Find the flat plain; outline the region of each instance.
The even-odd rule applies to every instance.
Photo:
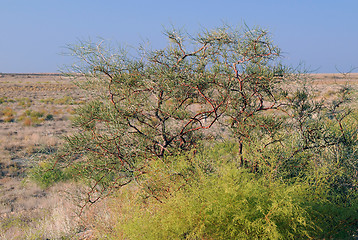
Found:
[[[59,74],[0,74],[0,239],[56,239],[66,235],[69,239],[89,239],[90,229],[76,214],[77,208],[67,193],[72,193],[78,190],[74,184],[64,183],[45,189],[38,186],[26,177],[27,170],[40,161],[54,153],[62,143],[61,136],[72,133],[71,119],[74,109],[89,98],[87,94],[76,86],[70,79]],[[328,99],[338,93],[340,86],[350,85],[353,89],[352,100],[352,106],[357,107],[358,85],[358,72],[349,74],[309,74],[312,85],[320,96]],[[76,232],[75,236],[70,237],[72,232]]]

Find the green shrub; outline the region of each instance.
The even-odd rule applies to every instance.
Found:
[[[53,120],[54,118],[53,114],[47,114],[45,118],[45,120]]]
[[[325,173],[288,183],[270,178],[268,173],[260,175],[238,167],[234,154],[229,157],[230,153],[224,151],[236,145],[231,143],[224,143],[202,149],[194,155],[182,154],[167,160],[165,167],[161,161],[151,164],[140,196],[127,191],[120,191],[127,197],[117,196],[120,201],[120,211],[116,212],[117,224],[111,232],[106,232],[107,236],[115,238],[116,234],[123,235],[129,239],[307,239],[311,238],[316,239],[330,238],[337,239],[348,239],[352,237],[358,226],[358,196],[356,191],[352,191],[347,196],[350,200],[339,198],[336,193],[330,191],[330,183]],[[227,157],[222,158],[218,154],[222,149]]]
[[[46,188],[52,185],[57,182],[66,181],[70,179],[73,179],[72,174],[71,172],[67,171],[63,171],[63,169],[56,168],[53,163],[46,162],[42,162],[32,168],[29,172],[29,178],[31,179],[41,186],[41,187]]]
[[[208,176],[200,181],[174,193],[165,203],[153,203],[149,205],[137,206],[132,219],[126,223],[119,221],[119,226],[124,225],[124,230],[131,239],[260,239],[292,239],[308,237],[308,230],[313,227],[309,225],[306,211],[300,206],[294,196],[299,192],[303,192],[296,186],[287,187],[276,183],[269,183],[257,178],[253,175],[229,165],[220,170],[220,177],[214,176]]]

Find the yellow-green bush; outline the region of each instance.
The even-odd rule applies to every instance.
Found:
[[[31,169],[30,168],[29,175],[30,179],[31,179],[41,186],[41,187],[46,188],[57,182],[61,181],[65,181],[72,178],[72,174],[68,171],[62,171],[61,169],[57,168],[52,164],[47,162],[40,162],[40,163]]]
[[[118,227],[123,229],[130,239],[288,239],[307,238],[309,231],[315,227],[308,220],[307,213],[297,200],[297,194],[303,192],[299,185],[289,186],[275,182],[267,182],[263,179],[258,179],[252,174],[234,167],[229,164],[221,168],[218,175],[208,176],[174,193],[162,203],[157,202],[134,204],[130,220],[126,219],[118,222]]]
[[[120,236],[127,239],[311,239],[331,239],[351,239],[356,229],[358,220],[358,195],[356,191],[352,191],[348,194],[349,200],[340,198],[338,194],[330,189],[332,183],[328,176],[333,174],[327,172],[322,169],[308,177],[288,182],[273,178],[269,170],[259,173],[252,173],[248,170],[238,167],[238,156],[235,152],[236,143],[229,142],[204,148],[193,154],[182,154],[163,160],[153,161],[148,168],[148,174],[144,179],[146,184],[142,189],[142,195],[124,188],[115,198],[118,208],[113,208],[116,223],[110,231],[99,232],[108,239],[116,239]]]

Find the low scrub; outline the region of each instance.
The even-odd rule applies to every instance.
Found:
[[[249,169],[238,168],[239,157],[229,149],[234,150],[236,144],[228,142],[200,150],[194,154],[181,154],[166,160],[165,167],[163,162],[159,160],[152,163],[145,178],[143,187],[139,190],[132,185],[119,191],[113,199],[111,224],[115,223],[112,228],[101,232],[101,225],[106,223],[97,223],[97,229],[99,234],[107,239],[311,239],[322,239],[326,238],[341,239],[348,239],[352,237],[358,226],[358,195],[356,191],[352,191],[344,197],[331,189],[332,182],[326,180],[329,175],[322,173],[292,182],[286,182],[279,178],[272,178],[272,173],[268,171],[263,174],[252,173]],[[225,152],[224,158],[217,154],[221,152]]]
[[[27,108],[31,106],[32,104],[32,100],[26,97],[22,98],[18,98],[15,100],[19,103],[17,104],[23,107],[23,108]]]
[[[0,116],[2,117],[3,121],[7,122],[11,122],[15,121],[16,113],[12,108],[8,107],[7,107],[0,112]]]
[[[32,126],[37,125],[41,123],[46,120],[51,120],[53,119],[53,115],[44,110],[38,111],[27,109],[23,114],[18,117],[18,121],[22,121],[25,126]]]

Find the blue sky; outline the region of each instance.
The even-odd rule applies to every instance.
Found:
[[[135,46],[145,40],[149,40],[154,47],[164,47],[167,42],[162,33],[163,27],[168,27],[172,24],[178,27],[184,27],[189,33],[194,33],[203,27],[210,29],[219,26],[224,22],[234,26],[241,25],[245,22],[250,27],[259,26],[269,30],[272,34],[274,42],[285,52],[283,62],[289,65],[295,66],[302,62],[314,72],[337,72],[336,68],[344,72],[348,71],[353,67],[358,67],[358,0],[352,0],[222,0],[218,1],[184,0],[179,1],[107,0],[0,0],[0,72],[9,73],[48,72],[56,72],[64,65],[70,65],[74,59],[62,55],[66,50],[65,46],[81,40],[92,39],[99,37],[118,43]]]

